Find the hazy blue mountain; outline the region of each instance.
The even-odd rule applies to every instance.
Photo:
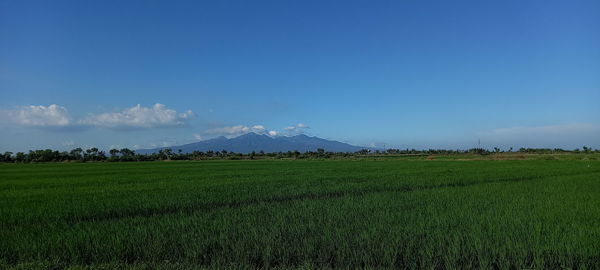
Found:
[[[135,151],[143,154],[157,152],[162,149],[171,148],[175,153],[180,149],[185,153],[196,151],[218,151],[225,150],[240,153],[248,153],[253,151],[276,152],[284,152],[297,150],[301,152],[310,151],[315,151],[319,148],[323,148],[327,151],[336,152],[356,152],[367,147],[355,146],[345,143],[308,136],[304,135],[272,137],[265,135],[261,135],[254,133],[249,133],[230,139],[223,137],[219,137],[194,143],[177,146],[165,147],[153,149],[144,149]]]

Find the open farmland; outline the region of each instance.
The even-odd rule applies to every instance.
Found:
[[[106,163],[0,164],[0,267],[50,269],[75,267],[139,269],[238,268],[356,268],[600,268],[600,160],[412,160],[389,158],[380,160],[286,160]]]

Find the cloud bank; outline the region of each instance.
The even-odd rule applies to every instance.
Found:
[[[120,130],[183,126],[196,115],[190,110],[182,113],[178,113],[174,110],[166,108],[163,104],[157,103],[151,107],[143,107],[139,104],[133,107],[125,109],[119,112],[114,112],[95,114],[90,114],[85,118],[77,120],[70,116],[66,108],[55,104],[47,106],[40,105],[36,106],[26,106],[13,110],[5,110],[0,112],[3,122],[26,127],[45,128],[57,129],[64,128],[73,128],[92,127],[113,129]]]
[[[600,125],[587,123],[570,123],[566,124],[541,126],[521,126],[505,128],[500,128],[488,131],[481,132],[477,135],[481,137],[482,142],[491,146],[507,146],[530,147],[546,147],[551,148],[555,147],[572,148],[582,147],[583,145],[592,146],[596,146],[600,145]]]
[[[181,126],[186,124],[188,120],[194,116],[194,113],[190,110],[183,113],[177,113],[175,110],[167,109],[165,105],[158,103],[151,107],[143,107],[139,104],[131,108],[128,108],[120,112],[104,113],[96,115],[91,115],[82,120],[81,124],[90,126],[110,128],[113,129],[139,129],[144,128],[167,127]]]
[[[305,124],[301,123],[298,123],[297,125],[285,127],[284,129],[287,133],[292,135],[297,134],[301,134],[305,132],[305,130],[311,128]]]
[[[283,128],[283,131],[279,131],[266,128],[264,125],[257,125],[251,126],[241,125],[227,126],[215,128],[210,129],[206,130],[200,134],[197,133],[193,135],[195,139],[200,140],[207,138],[205,137],[224,136],[230,138],[236,137],[244,134],[251,133],[263,134],[268,135],[273,137],[282,135],[287,136],[296,135],[304,133],[306,129],[309,129],[309,126],[305,124],[299,123],[299,124]]]
[[[10,110],[2,111],[3,121],[11,123],[31,127],[46,127],[50,128],[57,127],[67,127],[73,124],[73,121],[66,108],[55,104],[47,106],[24,106],[17,110]]]
[[[278,132],[274,130],[269,130],[262,125],[255,125],[250,127],[243,125],[237,125],[235,126],[228,126],[210,129],[204,131],[204,134],[209,135],[215,135],[229,137],[229,138],[253,132],[259,134],[266,134],[270,136],[277,136]],[[201,136],[196,136],[197,138]]]

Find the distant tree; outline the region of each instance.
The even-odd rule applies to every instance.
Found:
[[[83,151],[82,148],[74,148],[76,149],[72,149],[69,153],[72,160],[80,160],[82,159],[82,155]]]
[[[199,159],[204,156],[205,156],[205,153],[201,151],[193,151],[192,154],[193,158],[195,159]]]
[[[106,158],[105,151],[97,151],[96,156],[97,161],[102,161],[106,160]]]
[[[84,156],[84,160],[89,161],[97,161],[101,160],[99,149],[95,147],[88,149],[85,152]]]
[[[5,162],[11,162],[13,161],[12,157],[13,153],[8,151],[4,153],[2,157],[2,161]]]
[[[15,161],[18,162],[26,162],[26,154],[22,152],[17,152],[15,155]]]
[[[117,156],[120,152],[120,150],[116,149],[110,149],[109,152],[112,158],[113,156],[113,158],[117,157]]]
[[[164,149],[159,150],[159,155],[161,160],[170,160],[173,154],[172,153],[172,149],[168,148]]]
[[[127,148],[122,148],[120,151],[120,153],[124,156],[128,156],[126,157],[132,156],[136,153],[134,151]]]
[[[357,153],[361,155],[365,155],[369,154],[370,150],[368,149],[361,149],[361,150],[357,152]]]
[[[135,151],[131,150],[127,148],[121,148],[120,151],[121,156],[120,160],[125,161],[132,161],[136,160]]]

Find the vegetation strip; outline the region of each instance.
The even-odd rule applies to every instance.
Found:
[[[170,148],[160,149],[153,153],[137,153],[133,150],[127,148],[119,149],[112,149],[108,150],[109,155],[104,151],[94,147],[88,149],[76,148],[69,151],[61,151],[49,149],[31,150],[27,153],[23,152],[8,152],[0,153],[0,162],[9,163],[70,162],[133,162],[167,160],[208,160],[223,159],[227,160],[262,159],[314,159],[365,158],[363,157],[380,158],[415,157],[435,155],[449,155],[457,157],[468,155],[488,156],[492,155],[502,158],[510,158],[515,156],[534,155],[565,155],[582,154],[587,155],[600,153],[600,149],[594,149],[583,145],[582,149],[567,150],[559,148],[552,149],[546,148],[521,148],[514,152],[512,148],[506,151],[494,147],[493,151],[482,148],[473,148],[465,150],[437,149],[420,150],[412,149],[364,149],[353,152],[342,152],[328,151],[323,148],[319,148],[314,151],[289,151],[273,152],[255,151],[244,153],[221,150],[182,152],[181,148],[176,151]]]

